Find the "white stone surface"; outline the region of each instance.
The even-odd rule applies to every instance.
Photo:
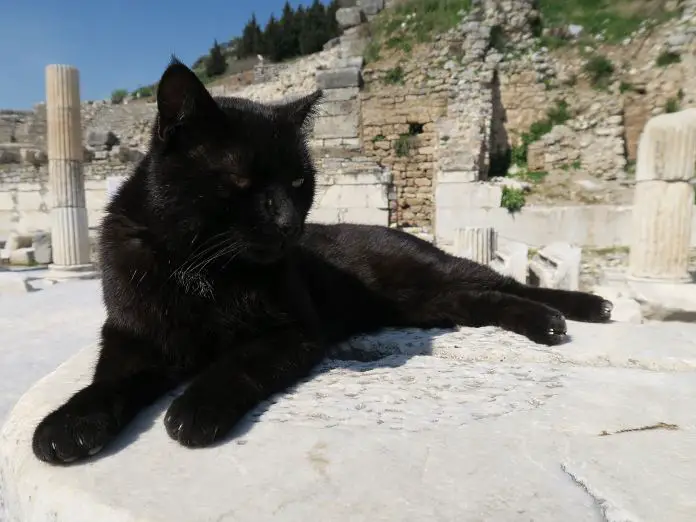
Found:
[[[539,286],[567,290],[578,290],[582,251],[580,247],[563,242],[557,242],[546,246],[538,251],[529,262],[529,269],[539,278]]]
[[[189,451],[167,438],[161,419],[171,397],[167,397],[141,415],[106,455],[87,463],[64,468],[42,464],[31,454],[30,439],[35,422],[88,380],[96,351],[86,348],[31,389],[20,401],[0,433],[0,487],[4,491],[7,521],[123,522],[212,520],[449,521],[692,521],[696,512],[694,455],[696,451],[696,325],[671,323],[589,325],[570,322],[571,343],[550,349],[495,328],[389,332],[373,338],[358,339],[336,351],[336,358],[360,357],[366,361],[329,360],[291,393],[277,397],[260,407],[231,440],[212,448]]]
[[[14,296],[23,294],[29,292],[30,288],[27,279],[24,275],[10,271],[4,271],[0,271],[0,297],[3,296],[13,295]],[[3,336],[0,334],[0,341],[4,341]]]

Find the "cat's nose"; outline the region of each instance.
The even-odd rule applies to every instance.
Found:
[[[280,233],[284,238],[291,239],[295,238],[299,235],[300,231],[300,222],[293,216],[286,216],[276,219],[276,224]]]

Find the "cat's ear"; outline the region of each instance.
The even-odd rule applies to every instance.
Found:
[[[164,72],[158,84],[157,93],[158,121],[158,136],[162,139],[175,127],[182,124],[195,115],[201,115],[207,112],[217,110],[217,105],[203,84],[193,71],[173,56],[170,64]]]
[[[323,97],[323,91],[319,89],[310,94],[291,101],[281,106],[281,111],[285,119],[297,127],[302,127],[310,124],[312,119],[318,112],[320,102]]]

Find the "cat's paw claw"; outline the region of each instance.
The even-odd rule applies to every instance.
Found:
[[[541,320],[541,324],[537,323],[540,328],[535,328],[526,334],[532,341],[550,346],[561,344],[567,340],[567,334],[568,330],[564,316],[557,312],[550,312]]]
[[[206,404],[204,400],[199,401],[185,393],[173,401],[165,415],[164,422],[167,433],[171,438],[188,447],[204,447],[212,444],[230,430],[235,421],[222,409],[217,409],[211,404]]]
[[[107,414],[101,413],[96,413],[89,415],[74,415],[58,410],[45,418],[36,428],[32,440],[32,448],[35,455],[38,459],[51,464],[68,464],[96,454],[102,450],[111,436],[110,424],[111,420]]]

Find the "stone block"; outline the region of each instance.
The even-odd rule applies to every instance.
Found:
[[[51,263],[52,259],[52,253],[51,234],[47,231],[35,231],[32,237],[32,246],[34,253],[35,262],[42,265]]]
[[[340,222],[339,213],[340,212],[338,208],[315,206],[310,212],[307,219],[308,222],[321,223],[327,223],[331,224],[338,223]]]
[[[323,100],[321,104],[322,108],[327,102],[338,101],[345,101],[354,99],[358,98],[360,91],[358,87],[347,87],[343,88],[333,88],[325,90],[323,94]]]
[[[10,265],[23,266],[30,266],[36,264],[33,248],[29,247],[21,248],[9,251],[8,261]]]
[[[110,200],[116,193],[122,184],[127,178],[127,176],[106,176],[106,189],[107,199]]]
[[[355,113],[351,114],[338,116],[318,116],[314,122],[314,132],[313,134],[315,139],[348,138],[354,138],[358,136],[359,126],[359,114]]]
[[[361,70],[357,67],[344,67],[332,69],[321,70],[316,73],[316,80],[318,89],[334,89],[352,87],[360,87],[361,83]]]
[[[388,202],[387,187],[384,185],[340,185],[336,184],[326,188],[324,194],[317,198],[317,203],[319,207],[340,208],[388,208]]]
[[[495,185],[483,182],[459,183],[440,183],[435,186],[435,203],[438,207],[449,208],[453,207],[458,208],[499,208],[502,195],[502,187],[499,185]]]
[[[512,241],[506,241],[499,244],[489,266],[498,272],[506,276],[511,277],[521,283],[526,283],[529,269],[529,261],[528,257],[529,249],[527,245],[523,243]]]
[[[375,15],[384,9],[384,0],[359,0],[359,4],[362,10],[366,15],[371,16]]]
[[[112,131],[103,129],[94,129],[87,132],[85,142],[89,147],[100,150],[103,149],[109,149],[119,143],[119,139]]]
[[[359,110],[359,101],[355,97],[354,99],[342,101],[328,101],[321,104],[320,113],[323,116],[341,116],[351,114],[358,114]]]
[[[363,22],[363,15],[361,9],[358,7],[341,7],[336,12],[336,18],[339,28],[345,29],[359,25]]]
[[[578,290],[581,260],[581,249],[568,243],[557,242],[540,249],[530,262],[529,266],[530,270],[537,280],[540,287],[568,290]]]
[[[340,222],[345,223],[352,223],[370,225],[389,226],[389,211],[385,208],[362,208],[345,208],[340,210]]]
[[[458,170],[448,171],[438,170],[436,176],[437,183],[466,183],[478,181],[479,175],[477,171],[471,170]]]

